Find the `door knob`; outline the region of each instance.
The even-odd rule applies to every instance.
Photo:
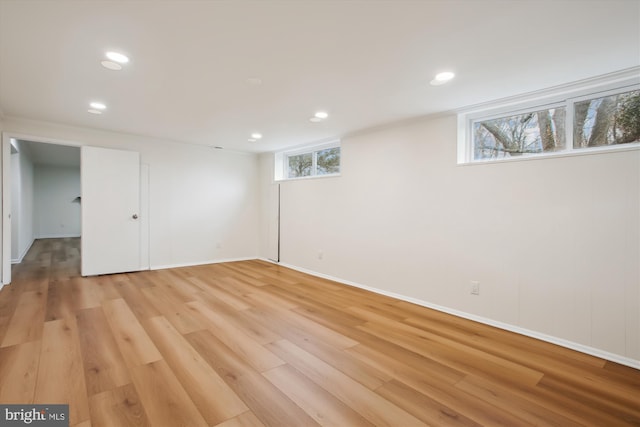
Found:
[[[133,214],[132,217],[134,219],[138,219],[138,215],[137,214]]]

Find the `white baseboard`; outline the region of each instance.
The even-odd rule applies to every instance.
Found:
[[[158,270],[165,269],[186,267],[221,263],[243,261],[254,260],[258,258],[254,257],[242,257],[240,258],[230,258],[201,261],[185,263],[181,263],[164,265],[155,265],[150,267],[150,270]]]
[[[630,358],[603,350],[542,333],[517,326],[461,311],[403,295],[364,285],[292,265],[284,263],[275,263],[274,261],[264,258],[260,258],[261,260],[275,264],[314,276],[330,280],[401,300],[449,314],[481,323],[526,336],[534,338],[570,349],[637,369],[640,369],[640,360]]]
[[[19,256],[17,259],[13,259],[11,260],[11,264],[17,264],[21,263],[24,258],[36,239],[34,237],[26,248]]]
[[[44,239],[63,238],[74,238],[81,237],[81,234],[73,233],[71,234],[46,234],[37,236],[36,239]]]

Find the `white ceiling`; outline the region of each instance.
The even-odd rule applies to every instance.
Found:
[[[266,151],[343,136],[359,130],[506,97],[640,65],[640,0],[588,0],[346,1],[156,1],[18,1],[0,0],[0,112],[6,117],[20,117],[248,151]],[[99,64],[110,48],[128,54],[132,60],[121,72],[109,71]],[[446,69],[456,72],[457,78],[446,85],[435,87],[428,84],[435,74]],[[101,100],[109,107],[103,115],[87,114],[89,101]],[[331,118],[320,124],[307,120],[319,109],[328,111]],[[261,132],[265,138],[255,143],[246,142],[252,132]],[[249,78],[261,78],[262,85],[247,84]]]

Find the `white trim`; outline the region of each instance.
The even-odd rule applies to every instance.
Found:
[[[562,152],[548,153],[542,155],[522,156],[508,158],[475,160],[476,161],[458,163],[457,166],[462,167],[502,163],[507,163],[558,158],[575,157],[602,154],[611,154],[629,151],[636,151],[640,150],[640,143],[629,143],[620,145],[573,149]]]
[[[44,235],[39,235],[34,239],[47,239],[66,238],[80,238],[82,234],[46,234]]]
[[[140,271],[150,270],[150,251],[151,253],[150,240],[151,233],[150,226],[150,209],[149,205],[150,187],[150,168],[149,164],[141,163],[140,168],[140,237],[139,241],[140,247]]]
[[[85,144],[79,142],[54,138],[50,138],[42,136],[38,136],[27,134],[11,132],[12,131],[5,131],[9,136],[11,138],[18,140],[23,140],[40,143],[69,146],[74,147],[80,147]]]
[[[6,284],[11,283],[11,241],[12,237],[11,214],[11,178],[10,174],[11,140],[12,136],[6,132],[2,132],[1,161],[1,167],[2,209],[2,248],[1,252],[2,264],[1,272],[2,278],[1,283]]]
[[[317,179],[332,178],[340,177],[342,173],[335,173],[334,174],[316,175],[312,175],[292,178],[288,178],[280,179],[273,182],[277,183],[280,183],[286,181],[300,181]]]
[[[314,276],[326,279],[394,298],[403,301],[408,302],[466,319],[470,320],[533,338],[593,356],[637,369],[640,369],[640,360],[634,359],[581,344],[499,321],[431,303],[418,299],[372,287],[328,275],[304,268],[280,262],[275,264]],[[259,259],[272,263],[274,262],[264,258]]]
[[[34,242],[35,242],[36,238],[33,238],[29,244],[23,252],[19,255],[17,259],[13,259],[11,260],[11,264],[18,264],[22,262],[27,253],[30,249]]]
[[[211,264],[226,263],[230,262],[247,261],[258,259],[260,258],[252,257],[226,258],[193,262],[172,264],[160,265],[152,265],[149,270],[159,270],[177,268],[196,266]]]

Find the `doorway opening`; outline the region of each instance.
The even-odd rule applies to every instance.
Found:
[[[10,254],[12,266],[21,263],[34,242],[45,239],[70,239],[70,246],[79,248],[81,235],[80,160],[80,147],[10,138],[10,178],[11,206],[10,210],[11,228]]]

